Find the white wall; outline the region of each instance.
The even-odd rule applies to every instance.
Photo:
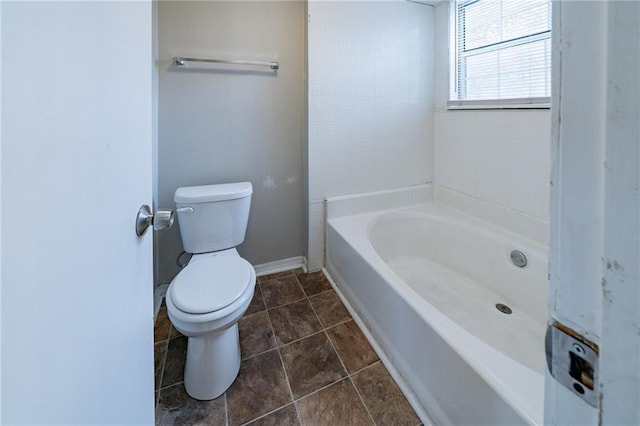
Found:
[[[483,208],[489,210],[494,217],[511,218],[510,222],[528,222],[530,226],[517,226],[517,231],[548,244],[550,157],[550,110],[446,110],[448,92],[448,26],[447,21],[448,3],[442,3],[436,7],[436,60],[435,83],[436,103],[434,119],[435,135],[434,162],[434,181],[437,186],[436,191],[470,208]]]
[[[241,181],[251,181],[254,188],[250,218],[245,243],[239,247],[240,254],[255,265],[300,256],[303,252],[303,185],[304,91],[305,3],[300,1],[212,2],[158,1],[159,90],[158,205],[172,208],[175,189],[182,186]],[[213,70],[192,69],[179,71],[170,66],[172,56],[280,61],[280,68],[277,72],[220,66]],[[182,249],[177,226],[168,231],[157,234],[159,250],[159,283],[168,283],[177,272],[176,258]]]
[[[324,200],[330,196],[387,189],[429,182],[432,178],[433,47],[433,7],[402,1],[362,2],[336,2],[310,1],[308,31],[309,117],[308,167],[309,181],[309,210],[308,261],[311,270],[322,268],[324,261]]]

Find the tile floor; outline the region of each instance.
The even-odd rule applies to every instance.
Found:
[[[196,424],[219,425],[402,425],[413,426],[422,424],[321,272],[306,274],[300,269],[259,278],[251,305],[239,323],[242,360],[239,376],[225,394],[212,401],[195,401],[186,394],[183,384],[183,372],[186,350],[186,338],[172,327],[163,306],[156,321],[155,334],[156,425],[191,425]]]

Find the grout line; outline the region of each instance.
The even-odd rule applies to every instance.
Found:
[[[368,366],[360,369],[353,373],[349,373],[349,371],[344,363],[341,356],[334,343],[329,336],[326,327],[324,331],[326,336],[334,350],[343,368],[347,375],[345,378],[349,380],[357,394],[360,401],[370,419],[375,426],[375,421],[358,388],[353,380],[352,375],[357,373],[365,368],[370,367]]]
[[[225,391],[224,394],[224,398],[225,416],[225,426],[229,426],[229,419],[228,406],[227,395],[227,391]]]
[[[344,376],[333,382],[323,386],[320,388],[310,393],[300,397],[298,399],[294,400],[294,403],[301,402],[302,400],[312,396],[340,382],[348,379],[350,377],[346,376]]]
[[[275,347],[278,354],[284,374],[287,385],[290,395],[292,403],[293,403],[294,398],[289,378],[286,369],[282,355],[280,351],[279,347]],[[267,316],[272,333],[273,334],[273,338],[277,346],[276,334],[268,310],[266,310]],[[294,408],[296,411],[296,415],[299,423],[301,424],[300,418],[298,412],[297,407],[294,402]],[[287,405],[283,406],[277,408],[279,409],[281,408]],[[265,306],[266,308],[266,303]]]
[[[272,347],[261,352],[242,359],[242,361],[250,359],[275,349],[280,349],[284,347],[300,341],[313,336],[320,333],[324,331],[324,329],[322,329],[317,331],[297,339],[290,342],[281,344],[277,344],[277,340],[276,342],[276,346]],[[275,331],[274,333],[274,340],[275,338]]]
[[[275,306],[267,308],[266,305],[265,303],[265,306],[266,310],[272,310],[277,309],[290,304],[299,302],[308,298],[305,293],[305,296],[301,298],[282,304]]]
[[[380,361],[382,360],[378,359],[377,360],[370,364],[357,370],[350,374],[349,373],[350,378],[352,376],[354,376],[362,372],[367,369],[371,368],[377,364],[382,362]]]
[[[287,385],[290,395],[292,402],[294,399],[292,389],[286,369],[282,355],[279,348],[275,347],[278,354],[284,374]],[[277,343],[275,331],[268,311],[266,311],[269,323],[273,336],[275,342]],[[297,410],[296,408],[296,416],[297,414]],[[299,416],[298,419],[299,421]]]
[[[260,294],[260,298],[264,307],[265,311],[266,309],[266,305],[265,301],[262,287],[260,281],[257,279],[255,284],[258,288]],[[255,294],[255,290],[254,288],[254,292]],[[260,310],[259,312],[261,312]],[[257,313],[256,311],[255,313]],[[244,318],[244,315],[243,316]]]
[[[165,386],[161,388],[160,387],[160,391],[165,390],[169,388],[177,385],[182,384],[184,385],[184,380],[173,383],[173,384]]]
[[[256,421],[256,420],[261,419],[293,403],[293,398],[290,386],[289,385],[288,378],[286,372],[284,368],[283,362],[279,352],[278,353],[281,362],[287,383],[290,392],[291,400],[284,404],[272,410],[257,417],[249,419],[249,420],[241,424],[240,426],[243,426]],[[241,363],[247,360],[266,353],[273,351],[277,351],[277,348],[272,348],[259,354],[253,356],[249,358],[243,359],[242,358]],[[229,421],[228,408],[225,404],[226,407],[227,419],[227,426],[229,426]],[[225,390],[225,402],[226,404],[226,392]]]
[[[325,327],[325,331],[326,330],[332,329],[338,326],[343,325],[351,321],[353,321],[353,318],[349,317],[349,318],[343,321]]]
[[[311,302],[311,297],[308,296],[307,298],[310,306],[316,316],[317,319],[321,326],[323,331],[327,328],[320,318],[318,314],[316,309]]]
[[[245,426],[258,420],[264,419],[266,417],[288,406],[293,404],[293,402],[288,402],[288,403],[282,406],[277,407],[277,408],[270,411],[241,424],[240,426]]]
[[[334,385],[344,380],[349,379],[350,381],[349,372],[343,362],[341,357],[331,339],[327,333],[327,328],[322,322],[311,302],[309,300],[309,304],[311,307],[311,309],[316,316],[320,324],[323,328],[319,331],[300,338],[284,345],[277,347],[279,355],[280,353],[280,349],[285,346],[292,344],[308,337],[314,336],[317,334],[324,333],[325,338],[329,341],[329,343],[333,349],[346,375],[333,382],[326,385],[312,392],[297,399],[293,400],[298,417],[298,421],[302,424],[302,420],[300,418],[300,414],[298,411],[298,404],[301,400],[317,393],[324,389]],[[291,396],[293,399],[293,391],[291,391]],[[287,375],[287,382],[289,381],[289,377]],[[285,376],[287,373],[285,367]],[[335,324],[330,327],[339,325]],[[289,386],[290,391],[292,386]],[[306,297],[309,299],[309,296]],[[362,401],[362,398],[359,399]],[[284,365],[284,361],[282,364]]]
[[[267,311],[268,310],[264,309],[256,312],[254,312],[248,315],[243,315],[240,319],[239,321],[245,319],[249,318],[258,314],[266,313]]]
[[[347,377],[349,376],[349,372],[333,341],[331,339],[327,332],[326,328],[324,329],[325,337],[326,337],[337,356],[339,360],[341,365],[346,373]]]
[[[169,320],[167,339],[163,341],[157,343],[164,343],[165,345],[163,352],[160,370],[160,375],[158,384],[156,389],[154,389],[154,393],[157,389],[158,394],[155,403],[156,407],[159,403],[162,389],[162,384],[164,377],[165,370],[167,357],[168,353],[168,348],[170,340],[171,323]],[[154,322],[154,333],[155,331],[155,320]],[[160,302],[161,306],[164,299]]]
[[[320,319],[310,300],[308,295],[300,283],[297,274],[294,274],[299,285],[302,289],[305,297],[299,300],[306,300],[308,304],[311,308],[322,329],[317,332],[308,335],[282,345],[277,346],[277,350],[281,361],[285,376],[292,400],[293,405],[296,412],[297,419],[300,424],[302,424],[297,402],[315,393],[340,381],[342,378],[335,382],[321,388],[307,395],[305,395],[297,399],[295,399],[282,355],[281,350],[283,347],[297,342],[320,333],[325,333],[325,337],[329,338],[326,334],[326,328]],[[267,310],[268,317],[275,339],[275,330],[272,324],[268,308]]]
[[[361,403],[370,419],[374,425],[376,424],[374,419],[358,388],[355,383],[352,377],[355,374],[376,363],[375,362],[356,371],[352,373],[350,373],[345,364],[341,356],[334,343],[330,337],[327,331],[329,328],[333,328],[352,320],[354,319],[349,317],[349,319],[338,324],[335,324],[329,327],[325,327],[323,331],[330,344],[334,350],[343,368],[347,375],[346,377],[350,382],[355,390]],[[315,311],[312,304],[312,309]]]
[[[295,410],[297,419],[300,425],[302,425],[302,421],[300,415],[298,407],[298,405],[295,401],[293,402],[292,402],[294,409]]]
[[[276,346],[265,350],[259,353],[254,354],[246,358],[243,358],[242,361],[250,359],[270,351],[274,349],[279,349],[292,344],[313,336],[322,332],[336,327],[344,324],[348,322],[354,320],[351,318],[346,320],[332,325],[328,327],[324,327],[320,321],[320,325],[325,328],[323,328],[310,334],[304,336],[286,343],[281,344],[277,344],[277,339],[276,342]],[[260,312],[255,313],[250,315],[254,315]],[[369,366],[361,368],[363,369]],[[274,336],[275,338],[275,331]]]
[[[414,413],[419,419],[422,424],[432,426],[435,424],[428,413],[422,405],[413,391],[394,365],[391,359],[385,352],[375,339],[367,323],[362,319],[357,311],[339,288],[333,278],[329,275],[327,270],[323,267],[323,273],[350,314],[355,323],[360,329],[378,357],[380,362],[392,379],[395,384],[399,389],[404,398],[409,404]]]
[[[163,352],[162,360],[161,365],[161,372],[157,389],[158,391],[158,399],[157,403],[159,403],[160,395],[162,388],[162,384],[164,379],[166,363],[168,354],[169,339],[164,343],[165,345]]]
[[[175,328],[171,322],[169,333],[169,341],[174,340],[181,337],[186,337],[176,329]],[[174,329],[176,334],[172,337],[172,332]]]
[[[376,424],[375,420],[373,417],[364,399],[361,394],[359,389],[354,381],[352,376],[350,375],[348,378],[350,381],[358,396],[370,419],[375,426]]]
[[[276,337],[275,330],[272,323],[268,310],[265,310],[266,316],[267,314],[267,319],[269,323],[269,326],[271,330],[274,342],[276,343],[276,347],[277,349],[277,342]],[[268,350],[276,349],[274,348],[272,348]],[[268,351],[263,351],[262,353],[269,351],[267,350]],[[281,361],[282,363],[282,358]]]
[[[266,302],[264,303],[266,311],[267,310],[271,310],[276,309],[289,304],[298,302],[308,298],[308,297],[297,276],[294,272],[291,276],[293,276],[300,289],[302,290],[303,297],[300,298],[286,303],[271,307],[267,306]],[[289,278],[290,275],[285,276]],[[264,295],[263,298],[264,300]]]
[[[286,370],[286,369],[282,355],[279,348],[277,350],[285,376],[285,377],[290,394],[292,403],[294,404],[294,408],[296,412],[296,416],[298,420],[299,423],[302,424],[299,414],[297,406],[295,403],[295,400],[292,389],[288,374]]]
[[[315,331],[312,333],[298,339],[285,343],[276,346],[276,349],[285,348],[283,347],[288,346],[294,343],[298,343],[301,340],[303,340],[307,338],[308,337],[314,336],[323,332],[324,330],[325,329],[320,329],[322,330]]]
[[[310,296],[307,297],[312,298],[313,298],[320,295],[333,291],[335,290],[332,288],[330,288],[330,289],[319,292],[314,294]]]
[[[342,358],[334,343],[330,337],[327,332],[328,328],[325,328],[325,333],[329,341],[337,355],[344,369],[347,374],[347,378],[350,382],[355,390],[358,397],[374,426],[376,423],[366,403],[353,379],[353,376],[363,370],[370,367],[380,361],[379,359],[375,362],[351,373],[349,371],[346,367]]]

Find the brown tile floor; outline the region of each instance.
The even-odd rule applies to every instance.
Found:
[[[155,328],[156,424],[161,425],[320,425],[419,425],[420,421],[322,273],[305,274],[299,269],[259,277],[251,305],[239,323],[240,340],[243,359],[238,377],[225,394],[212,401],[195,401],[186,394],[183,384],[183,373],[186,351],[186,339],[171,326],[164,307],[160,311]]]

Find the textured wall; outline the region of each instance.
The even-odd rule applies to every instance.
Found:
[[[435,61],[436,65],[435,78],[436,105],[434,117],[435,135],[435,154],[434,182],[461,195],[518,215],[527,215],[534,221],[540,222],[545,233],[544,240],[548,241],[550,158],[551,123],[549,109],[509,110],[446,110],[448,87],[448,50],[447,3],[435,7],[436,38]]]
[[[308,258],[310,270],[322,267],[324,260],[324,201],[326,197],[407,186],[431,181],[433,90],[433,7],[407,2],[337,2],[309,1],[308,45],[309,103],[309,140],[308,144],[309,202]]]
[[[174,190],[181,186],[242,181],[251,181],[254,188],[250,221],[245,242],[239,248],[240,254],[255,265],[303,255],[303,182],[304,98],[305,2],[204,2],[158,1],[159,132],[158,157],[158,206],[172,207]],[[276,73],[257,69],[241,70],[237,67],[218,67],[214,70],[191,69],[179,71],[170,66],[172,56],[218,57],[251,60],[279,60],[281,69]],[[167,284],[177,272],[174,260],[182,250],[178,230],[176,226],[169,231],[157,233],[159,282]]]

